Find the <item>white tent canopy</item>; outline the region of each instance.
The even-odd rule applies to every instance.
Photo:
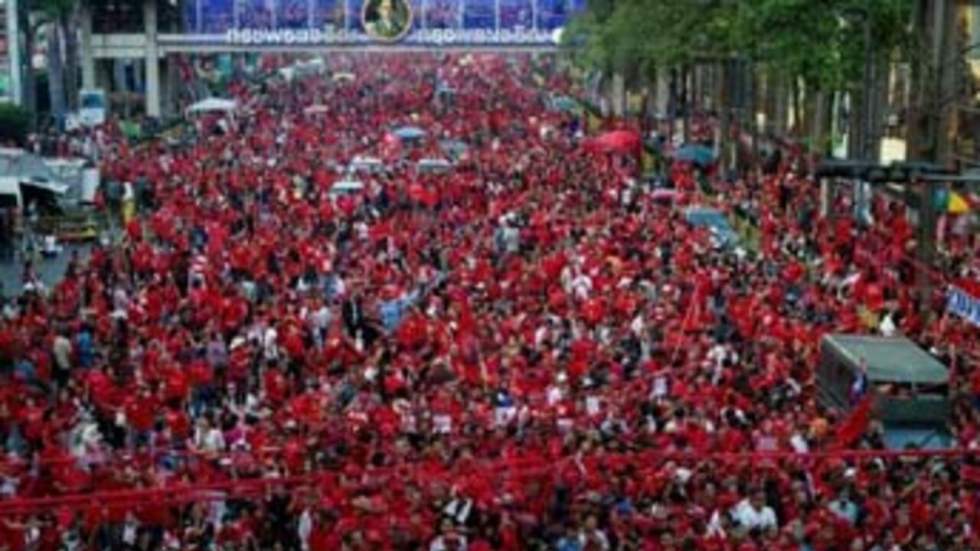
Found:
[[[218,112],[229,113],[234,112],[237,108],[237,101],[230,99],[210,97],[193,104],[186,109],[186,114],[192,114],[214,112]]]

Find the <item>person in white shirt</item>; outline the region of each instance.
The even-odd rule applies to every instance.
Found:
[[[205,417],[201,417],[194,434],[193,445],[195,449],[206,454],[215,454],[225,450],[225,442],[223,434],[217,427],[212,426],[210,421]]]
[[[312,515],[309,506],[303,509],[297,525],[297,534],[303,551],[307,551],[309,548],[309,539],[312,531],[313,523]]]
[[[592,280],[586,273],[578,273],[571,283],[571,287],[575,297],[580,300],[586,300],[589,298],[593,285]]]
[[[590,515],[587,519],[585,529],[579,534],[579,539],[580,544],[583,549],[597,549],[603,551],[608,551],[610,548],[610,543],[608,538],[604,532],[598,528],[598,520],[594,515]]]
[[[744,499],[738,503],[732,511],[732,516],[737,523],[743,527],[750,529],[756,528],[765,530],[778,527],[774,510],[765,504],[764,496],[762,492],[756,492],[750,498]]]
[[[266,360],[275,360],[279,357],[277,342],[278,334],[275,328],[270,326],[266,328],[262,339],[264,356]]]
[[[467,539],[464,535],[454,530],[452,526],[452,522],[448,519],[444,519],[442,523],[441,534],[431,541],[429,547],[429,551],[466,551],[468,547]]]
[[[71,368],[72,345],[64,331],[59,331],[53,342],[53,354],[56,368],[67,373]]]

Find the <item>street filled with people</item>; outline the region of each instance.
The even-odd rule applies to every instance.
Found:
[[[0,336],[0,550],[449,550],[964,551],[980,547],[980,329],[946,312],[945,287],[980,281],[979,237],[949,224],[942,267],[922,267],[914,259],[916,236],[903,204],[876,195],[869,228],[853,221],[850,193],[835,193],[823,217],[818,186],[791,149],[769,171],[749,170],[738,176],[672,158],[668,138],[658,178],[642,178],[641,157],[607,149],[576,111],[555,109],[549,98],[581,92],[554,58],[543,56],[365,54],[330,57],[327,73],[231,83],[238,112],[197,116],[192,140],[131,145],[109,130],[100,149],[104,178],[132,186],[133,209],[120,209],[121,238],[72,261],[63,280],[47,288],[34,284],[4,307]],[[854,413],[824,406],[814,383],[821,337],[829,333],[906,334],[949,368],[952,401],[950,452],[886,451],[882,425],[857,404]],[[730,244],[684,217],[689,205],[714,208],[753,229]],[[690,130],[695,141],[714,135],[713,119],[704,115]],[[629,121],[608,120],[606,130],[637,132]],[[931,295],[921,296],[921,277],[930,278]]]

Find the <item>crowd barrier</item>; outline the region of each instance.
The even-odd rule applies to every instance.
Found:
[[[584,475],[600,472],[607,475],[630,472],[634,476],[651,476],[668,462],[684,465],[709,463],[762,469],[793,464],[817,470],[831,461],[858,463],[878,459],[883,461],[944,459],[955,460],[962,470],[969,470],[969,474],[961,473],[963,483],[980,485],[980,450],[958,448],[942,450],[847,450],[800,453],[788,451],[763,451],[736,453],[714,452],[667,452],[657,451],[569,456],[559,461],[546,461],[539,458],[466,463],[436,471],[418,469],[416,464],[404,464],[393,467],[359,467],[356,473],[330,469],[284,477],[235,479],[210,483],[176,485],[165,487],[102,491],[35,497],[17,497],[0,501],[0,518],[56,511],[119,511],[149,506],[161,507],[201,502],[260,499],[271,491],[294,491],[335,484],[341,474],[349,477],[348,484],[379,488],[392,479],[420,485],[441,483],[447,485],[454,484],[477,472],[494,473],[493,485],[498,488],[505,481],[529,481],[561,476],[567,467]]]

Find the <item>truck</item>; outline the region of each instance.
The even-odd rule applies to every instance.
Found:
[[[816,376],[818,395],[823,405],[847,412],[854,406],[853,388],[859,377],[864,377],[864,391],[872,396],[874,417],[884,424],[886,445],[893,448],[903,448],[911,444],[919,447],[946,448],[950,440],[948,429],[951,413],[951,407],[948,371],[944,365],[908,338],[845,334],[827,334],[821,340],[819,363]]]

